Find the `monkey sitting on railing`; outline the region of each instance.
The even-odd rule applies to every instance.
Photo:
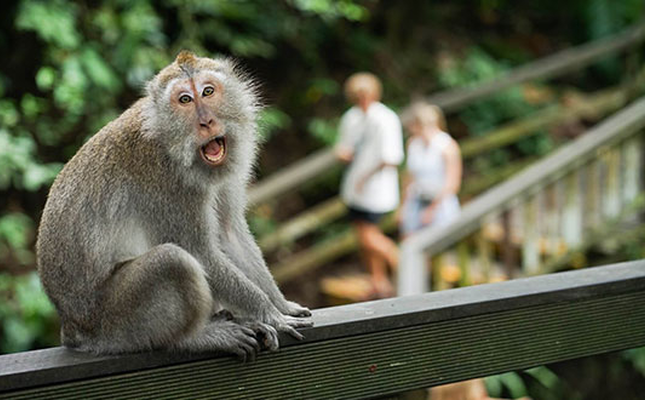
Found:
[[[39,273],[46,291],[58,310],[62,323],[62,343],[70,348],[97,353],[115,353],[162,349],[194,351],[222,351],[252,358],[262,346],[274,351],[278,346],[277,332],[286,332],[297,338],[303,338],[296,328],[312,326],[309,309],[284,299],[268,269],[245,220],[246,188],[256,154],[256,118],[258,103],[253,83],[237,71],[229,60],[200,58],[188,52],[181,52],[173,63],[162,70],[147,84],[146,95],[90,139],[66,165],[52,186],[40,224],[37,247]]]

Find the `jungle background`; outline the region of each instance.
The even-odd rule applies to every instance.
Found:
[[[81,144],[140,97],[145,81],[170,62],[180,49],[190,49],[203,56],[231,56],[258,82],[265,107],[260,117],[263,143],[256,176],[261,178],[335,141],[339,117],[348,106],[342,95],[342,82],[352,72],[366,69],[383,78],[385,102],[397,111],[415,98],[448,88],[465,86],[497,76],[510,68],[569,47],[618,32],[644,17],[645,6],[642,0],[574,0],[566,1],[458,0],[446,1],[328,0],[225,1],[209,0],[146,0],[44,1],[24,0],[2,2],[0,16],[0,52],[4,54],[0,69],[0,354],[58,345],[58,324],[56,313],[43,292],[36,275],[34,247],[38,223],[50,183]],[[492,395],[515,397],[527,395],[537,399],[633,399],[645,390],[645,351],[637,350],[580,360],[489,378],[487,384]],[[509,90],[459,111],[448,120],[451,133],[459,140],[482,135],[496,125],[525,114],[552,101],[552,93],[564,91],[573,83],[589,91],[621,81],[626,62],[616,56],[585,71],[538,86]],[[249,217],[257,236],[269,234],[278,222],[337,191],[339,171],[332,171],[319,182],[285,198],[278,207],[265,206],[252,211]],[[555,132],[544,131],[518,142],[510,149],[496,150],[477,158],[470,168],[481,174],[505,166],[515,155],[538,156],[548,153],[560,139],[585,129],[582,125]],[[622,245],[610,261],[644,258],[642,238]],[[326,306],[323,296],[304,296],[308,307]],[[343,226],[341,221],[310,240],[321,240]]]

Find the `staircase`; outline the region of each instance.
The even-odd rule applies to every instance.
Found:
[[[465,285],[499,276],[509,278],[522,274],[535,274],[554,270],[564,264],[582,265],[584,250],[598,241],[594,239],[600,227],[605,232],[642,205],[640,199],[641,138],[635,131],[628,134],[614,132],[617,136],[583,154],[575,153],[580,158],[566,161],[567,170],[556,170],[529,188],[494,206],[470,222],[467,229],[431,234],[426,232],[403,245],[404,254],[399,283],[400,294],[427,290],[431,280],[426,271],[427,257],[433,258],[434,281],[438,288],[445,287],[449,269],[443,261],[452,258],[459,284]],[[460,142],[465,163],[479,155],[510,145],[541,130],[578,120],[597,121],[618,111],[618,121],[623,119],[622,108],[644,93],[645,71],[633,67],[622,84],[593,93],[576,92],[575,96],[565,95],[555,104],[499,127],[480,138]],[[346,229],[325,240],[294,252],[290,250],[293,244],[322,231],[346,214],[346,207],[334,196],[281,223],[272,233],[258,239],[263,251],[274,261],[271,266],[273,274],[280,283],[286,283],[357,250],[357,242],[351,230]],[[589,66],[600,60],[620,53],[635,54],[642,50],[642,43],[645,38],[645,24],[641,24],[615,36],[566,50],[522,66],[494,80],[477,86],[438,93],[427,99],[450,113],[512,86],[538,80],[552,79]],[[256,184],[250,191],[250,201],[257,206],[268,204],[278,207],[280,195],[298,190],[303,184],[312,182],[325,171],[339,167],[330,149],[323,149]],[[481,197],[474,197],[497,184],[508,188],[517,173],[525,180],[527,171],[536,171],[536,165],[520,173],[535,162],[542,169],[551,165],[554,159],[549,156],[548,161],[529,158],[514,161],[493,176],[473,175],[466,177],[460,197],[464,201],[472,198],[460,220],[471,215],[472,204],[481,204]],[[581,146],[577,141],[560,150],[556,154],[569,154]],[[388,219],[383,224],[384,231],[394,231],[394,220]],[[426,270],[423,280],[409,271]],[[406,281],[416,281],[419,287],[407,287]],[[483,198],[490,199],[489,190]]]

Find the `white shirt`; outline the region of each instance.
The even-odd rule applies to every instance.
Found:
[[[374,102],[369,107],[367,112],[363,112],[359,107],[355,106],[348,110],[341,119],[339,140],[336,148],[352,151],[354,156],[345,173],[341,188],[341,198],[347,205],[371,212],[380,213],[390,212],[397,208],[399,201],[398,173],[396,166],[402,162],[404,157],[401,124],[397,114],[380,102]],[[370,176],[365,183],[362,191],[357,191],[357,183],[383,163],[389,164]]]
[[[429,199],[437,197],[441,192],[445,184],[446,176],[446,164],[443,154],[446,148],[450,145],[451,139],[450,134],[443,132],[437,132],[431,139],[429,143],[420,138],[414,137],[409,140],[407,147],[407,153],[406,168],[413,177],[410,189],[417,196],[425,197]]]

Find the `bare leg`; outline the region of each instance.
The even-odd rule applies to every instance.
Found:
[[[380,255],[369,250],[366,253],[367,266],[371,274],[374,291],[375,295],[379,298],[391,297],[393,294],[393,288],[388,276],[386,262]]]
[[[375,293],[379,297],[390,297],[393,293],[393,288],[387,274],[387,266],[394,267],[398,261],[398,250],[395,244],[387,237],[381,233],[379,227],[373,224],[364,222],[356,222],[354,225],[363,253],[366,264],[371,275]]]
[[[395,271],[398,265],[399,252],[398,247],[394,241],[384,234],[378,226],[374,224],[365,222],[356,222],[354,225],[358,235],[361,246],[378,254],[386,261],[388,266]]]

